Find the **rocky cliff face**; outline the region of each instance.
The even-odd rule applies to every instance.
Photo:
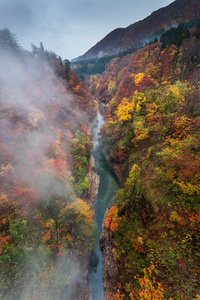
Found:
[[[102,230],[100,239],[100,243],[101,249],[103,253],[103,274],[104,294],[106,299],[109,299],[109,296],[115,292],[118,285],[119,279],[118,271],[117,266],[117,262],[112,251],[113,247],[112,240],[112,233],[110,229],[105,226],[105,222],[107,214],[109,210],[108,208],[105,214],[102,226]]]
[[[89,255],[88,255],[79,260],[80,267],[80,271],[79,271],[81,276],[79,280],[78,279],[72,287],[72,290],[71,295],[72,295],[70,299],[83,300],[89,300],[90,295],[89,290],[88,280],[89,264]]]
[[[80,259],[79,258],[80,271],[79,269],[80,276],[79,280],[76,281],[72,287],[71,295],[72,295],[71,299],[82,300],[89,300],[90,296],[88,280],[89,268],[90,253]],[[91,154],[89,165],[89,168],[87,176],[89,181],[89,187],[87,191],[84,196],[84,199],[93,210],[93,205],[94,199],[97,195],[98,194],[99,182],[99,176],[95,171],[95,163],[94,158]]]
[[[87,176],[89,183],[89,187],[84,198],[88,204],[88,205],[92,206],[92,204],[94,201],[94,200],[98,193],[98,191],[100,180],[99,176],[95,171],[95,161],[93,156],[91,155],[89,163],[89,170]]]

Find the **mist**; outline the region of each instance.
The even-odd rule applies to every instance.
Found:
[[[173,2],[170,0],[157,0],[140,2],[136,0],[116,1],[94,1],[88,0],[84,1],[76,0],[67,0],[69,1],[59,0],[58,2],[45,0],[41,1],[37,0],[33,1],[17,0],[1,0],[0,21],[0,28],[7,27],[19,36],[19,40],[23,47],[30,49],[31,43],[37,44],[41,41],[45,44],[47,48],[58,53],[64,58],[72,59],[82,55],[113,30],[120,27],[126,27],[146,17],[156,10]]]
[[[90,210],[76,195],[72,171],[73,158],[71,154],[72,142],[74,133],[84,125],[88,125],[89,117],[80,109],[80,101],[69,88],[70,84],[64,79],[56,75],[55,68],[49,65],[48,61],[42,60],[27,51],[22,50],[14,51],[2,47],[0,59],[0,143],[1,147],[0,158],[0,197],[1,206],[0,213],[1,229],[3,235],[0,241],[1,264],[10,264],[10,268],[2,268],[0,272],[1,282],[0,294],[6,299],[13,299],[13,295],[18,299],[72,299],[75,287],[82,282],[81,268],[79,260],[80,252],[84,257],[93,243],[93,223],[91,215],[87,221]],[[84,229],[88,231],[88,235],[83,238],[81,233]],[[3,261],[6,250],[9,256],[7,260]],[[82,215],[81,220],[76,222],[77,215]],[[6,285],[4,282],[8,277],[10,281]],[[11,247],[12,243],[15,248],[15,254]],[[16,263],[12,266],[12,260]]]

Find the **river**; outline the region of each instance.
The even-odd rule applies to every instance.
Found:
[[[102,114],[98,112],[96,124],[93,127],[91,132],[95,138],[93,142],[94,148],[92,154],[95,160],[95,169],[100,177],[100,183],[97,196],[94,201],[94,220],[97,226],[97,232],[98,236],[95,250],[92,253],[90,261],[89,283],[90,295],[90,300],[104,300],[103,281],[103,271],[102,264],[103,258],[99,242],[103,219],[106,209],[112,204],[112,200],[119,186],[118,179],[114,171],[108,163],[103,153],[103,148],[101,142],[98,141],[99,137],[98,132],[99,134],[100,129],[104,122]]]

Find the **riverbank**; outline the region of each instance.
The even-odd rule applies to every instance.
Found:
[[[97,226],[97,241],[95,250],[92,253],[90,260],[90,265],[85,261],[83,264],[83,273],[81,277],[81,281],[77,289],[76,299],[85,300],[100,300],[109,299],[109,294],[114,292],[118,282],[118,278],[117,263],[112,251],[113,247],[112,242],[112,232],[104,225],[107,212],[109,207],[113,204],[112,202],[119,185],[122,185],[122,177],[119,169],[109,161],[109,157],[105,155],[102,144],[99,140],[99,131],[104,122],[102,114],[100,113],[101,109],[99,109],[97,117],[92,126],[91,133],[93,136],[93,148],[89,163],[89,168],[87,176],[89,183],[89,187],[83,198],[91,208],[94,214],[94,220]]]
[[[93,201],[92,206],[94,213],[94,220],[96,224],[97,228],[97,241],[95,250],[93,252],[93,259],[94,257],[96,262],[95,269],[93,263],[89,275],[90,300],[104,300],[103,266],[103,256],[102,252],[100,248],[100,238],[102,227],[103,222],[106,209],[112,205],[112,200],[119,186],[118,179],[115,172],[106,159],[103,151],[103,147],[101,141],[99,141],[99,135],[100,129],[104,123],[103,117],[99,109],[97,117],[97,121],[94,125],[91,132],[94,138],[93,140],[94,148],[92,152],[92,156],[95,159],[91,158],[91,174],[89,175],[94,184],[89,193],[90,195],[94,195],[96,191],[96,188],[99,184],[98,192],[94,198],[94,203]],[[93,178],[97,175],[99,176],[99,180]]]

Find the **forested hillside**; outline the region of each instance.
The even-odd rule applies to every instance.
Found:
[[[200,184],[200,50],[199,27],[194,28],[188,32],[182,27],[183,31],[171,31],[162,44],[156,41],[147,45],[135,53],[122,57],[115,58],[106,65],[104,73],[87,76],[87,81],[93,94],[106,104],[105,123],[101,131],[106,154],[121,179],[121,187],[117,194],[114,206],[109,210],[105,225],[112,231],[113,251],[118,267],[119,277],[119,285],[113,288],[113,293],[109,294],[108,299],[189,299],[199,299],[200,295]],[[177,36],[174,40],[173,32]]]
[[[19,45],[15,36],[7,29],[1,29],[0,34],[0,161],[0,299],[71,299],[72,295],[78,299],[79,289],[81,282],[81,268],[85,263],[84,258],[93,247],[95,240],[93,218],[91,210],[83,199],[84,193],[88,188],[87,170],[91,145],[91,137],[88,132],[91,123],[96,113],[96,108],[92,97],[70,67],[68,59],[64,61],[54,53],[44,50],[42,43],[37,47],[32,45],[33,52],[24,51]],[[84,293],[83,286],[81,292],[82,298]]]
[[[137,47],[138,43],[144,43],[149,40],[154,39],[155,36],[159,37],[165,31],[172,26],[177,25],[181,23],[193,22],[200,17],[200,4],[199,0],[176,0],[166,6],[155,11],[150,15],[144,19],[132,24],[125,28],[118,28],[114,30],[107,35],[100,41],[90,49],[83,55],[76,59],[76,61],[81,61],[91,59],[100,58],[109,55],[109,56],[118,54],[123,51],[125,51],[133,47]]]

